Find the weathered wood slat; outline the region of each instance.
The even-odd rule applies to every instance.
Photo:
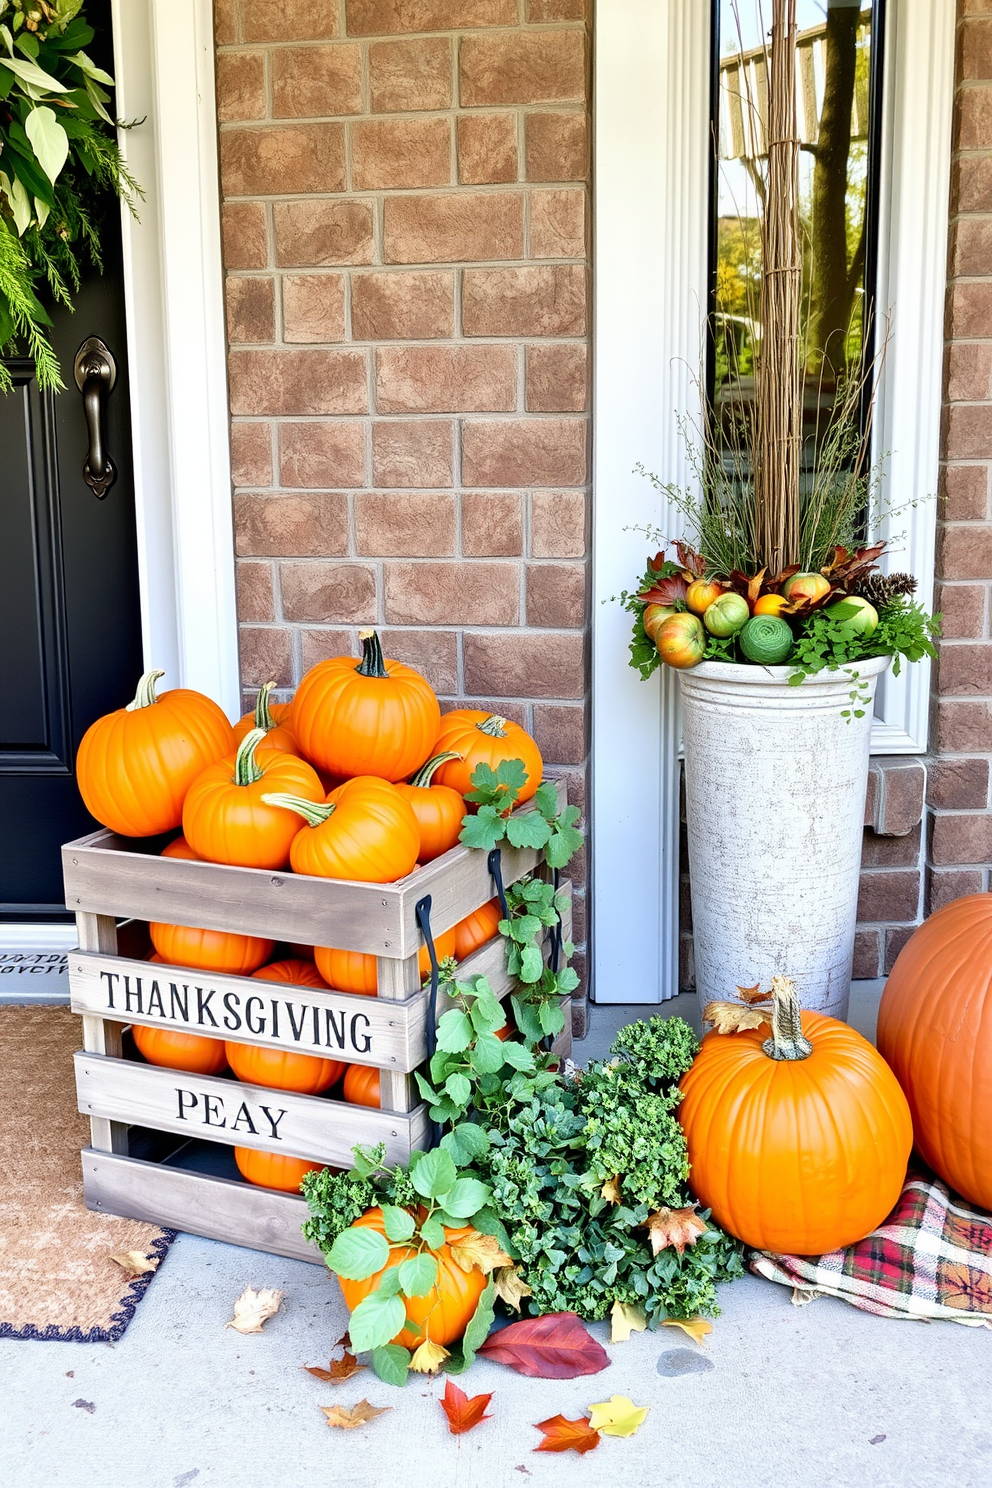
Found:
[[[195,1138],[290,1155],[350,1168],[354,1144],[384,1142],[388,1164],[406,1164],[412,1152],[427,1144],[427,1121],[424,1106],[408,1114],[376,1110],[318,1097],[296,1094],[216,1077],[198,1075],[82,1052],[74,1055],[78,1105],[80,1112]]]
[[[113,916],[77,912],[76,919],[79,948],[83,950],[114,955],[118,948],[117,924]],[[82,1019],[83,1044],[85,1049],[97,1053],[120,1057],[122,1052],[122,1024],[85,1014]],[[98,1116],[90,1116],[91,1145],[97,1149],[125,1155],[128,1150],[128,1133],[126,1125],[110,1121]]]
[[[154,1027],[166,1027],[211,1037],[320,1055],[405,1073],[415,1069],[426,1056],[426,1000],[420,993],[402,1002],[206,972],[75,951],[68,956],[71,1007],[77,1013]]]
[[[65,846],[62,851],[67,906],[75,911],[219,929],[297,942],[349,949],[392,958],[406,958],[419,949],[421,938],[414,907],[425,894],[431,894],[431,926],[438,935],[493,897],[485,852],[459,846],[395,884],[376,885],[167,858],[141,851],[141,844],[103,830]],[[505,847],[502,852],[503,883],[509,884],[538,867],[539,852]],[[564,784],[558,783],[559,800],[564,802]]]
[[[91,1210],[145,1221],[265,1252],[323,1265],[319,1251],[303,1239],[300,1229],[308,1211],[303,1198],[250,1185],[86,1148],[82,1153],[85,1203]]]

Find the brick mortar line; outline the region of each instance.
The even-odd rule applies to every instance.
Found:
[[[427,123],[439,119],[481,118],[488,114],[551,114],[569,113],[585,119],[589,116],[588,102],[575,98],[567,98],[559,100],[469,105],[458,103],[428,108],[385,111],[366,107],[358,112],[305,115],[278,115],[270,113],[263,116],[218,120],[218,130],[221,135],[236,131],[254,130],[325,124],[334,124],[343,127],[372,122]],[[984,151],[960,152],[959,158],[984,158]]]
[[[214,43],[216,55],[244,54],[295,49],[342,48],[347,45],[370,47],[379,43],[410,42],[425,39],[445,38],[451,40],[530,34],[553,34],[564,31],[581,34],[591,29],[589,21],[568,20],[544,22],[523,21],[495,26],[460,28],[448,28],[432,31],[408,31],[393,33],[345,33],[321,38],[258,40]]]

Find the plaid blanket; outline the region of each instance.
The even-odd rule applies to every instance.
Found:
[[[861,1309],[882,1316],[922,1320],[945,1319],[972,1326],[992,1327],[992,1216],[971,1207],[931,1174],[910,1172],[896,1206],[885,1223],[856,1245],[814,1258],[754,1251],[750,1265],[755,1273],[793,1288],[793,1301],[799,1305],[822,1295],[833,1295]]]

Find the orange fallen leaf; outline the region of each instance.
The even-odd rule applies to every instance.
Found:
[[[648,1216],[642,1227],[648,1230],[652,1254],[656,1256],[664,1249],[671,1247],[676,1249],[679,1255],[683,1254],[686,1246],[693,1246],[701,1234],[706,1232],[706,1223],[698,1216],[693,1206],[679,1209],[663,1207]]]
[[[357,1359],[350,1352],[345,1352],[342,1358],[338,1360],[331,1360],[327,1369],[314,1366],[303,1366],[309,1374],[325,1382],[340,1383],[349,1379],[354,1375],[368,1366],[358,1363]]]
[[[771,991],[761,991],[760,983],[750,987],[743,987],[738,985],[736,989],[739,994],[742,1001],[747,1004],[754,1004],[768,1001],[771,997]]]
[[[449,1379],[446,1383],[444,1394],[439,1402],[447,1418],[450,1434],[463,1434],[472,1429],[486,1419],[492,1419],[485,1412],[492,1398],[491,1392],[470,1397]]]
[[[669,1318],[662,1320],[662,1325],[681,1329],[697,1343],[703,1344],[707,1335],[713,1331],[712,1324],[704,1318],[698,1316],[687,1320]]]
[[[351,1408],[335,1405],[320,1408],[325,1415],[329,1427],[349,1430],[363,1425],[393,1408],[376,1408],[369,1403],[366,1398]]]
[[[599,1432],[591,1428],[589,1420],[584,1417],[574,1420],[569,1420],[559,1414],[535,1425],[544,1435],[544,1439],[534,1450],[540,1452],[562,1452],[572,1450],[583,1454],[599,1446],[601,1438]]]
[[[770,1022],[770,1011],[764,1012],[734,1002],[711,1001],[703,1008],[702,1022],[712,1024],[717,1034],[729,1034],[744,1030],[757,1028],[763,1023]]]
[[[148,1273],[154,1272],[157,1268],[159,1263],[158,1259],[150,1258],[143,1253],[137,1250],[111,1254],[110,1259],[123,1269],[129,1279]]]

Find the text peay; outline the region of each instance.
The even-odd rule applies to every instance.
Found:
[[[176,1087],[175,1092],[177,1103],[177,1120],[238,1133],[244,1136],[260,1136],[274,1140],[283,1140],[279,1129],[280,1123],[287,1113],[285,1108],[274,1108],[261,1103],[255,1104],[241,1098],[242,1092],[238,1091],[229,1098],[202,1090],[198,1091]]]

